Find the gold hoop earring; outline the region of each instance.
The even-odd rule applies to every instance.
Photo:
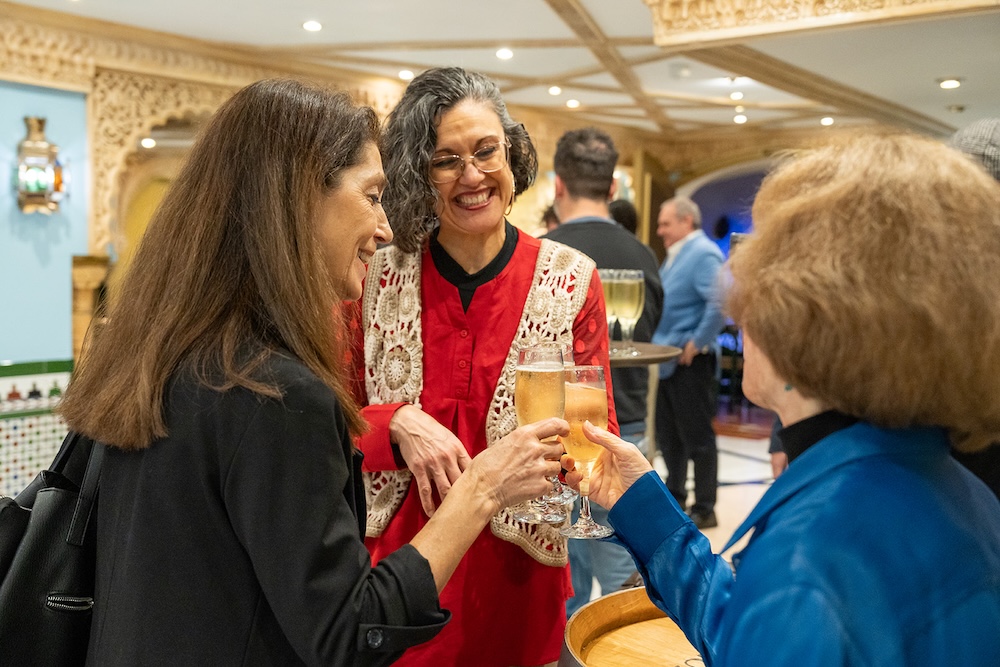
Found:
[[[513,205],[514,198],[512,197],[509,202],[506,208],[504,215],[505,217],[509,215],[511,213]]]

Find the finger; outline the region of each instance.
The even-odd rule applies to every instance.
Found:
[[[563,454],[560,459],[561,466],[567,473],[575,470],[575,459],[568,454]]]
[[[531,424],[524,427],[527,432],[540,440],[545,440],[557,435],[566,437],[569,433],[569,425],[565,420],[557,418],[550,418]]]
[[[452,485],[447,475],[443,472],[439,471],[435,471],[434,476],[434,483],[436,484],[440,498],[443,500],[449,491]]]
[[[584,435],[593,442],[602,446],[614,454],[620,451],[623,445],[629,444],[622,441],[613,434],[606,430],[596,426],[588,420],[583,425]]]
[[[472,459],[463,446],[457,457],[456,463],[459,473],[463,472],[468,469],[472,462]],[[453,483],[458,478],[456,477],[452,479]]]

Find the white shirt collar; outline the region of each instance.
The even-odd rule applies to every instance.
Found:
[[[690,233],[667,248],[666,251],[667,256],[666,261],[666,265],[667,267],[671,266],[682,248],[682,247],[701,231],[699,227],[691,231]]]

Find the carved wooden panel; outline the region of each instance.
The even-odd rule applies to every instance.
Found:
[[[210,113],[235,92],[236,87],[224,87],[118,71],[99,70],[95,76],[91,99],[92,198],[92,211],[89,248],[92,255],[105,255],[114,236],[112,226],[116,218],[119,177],[129,154],[136,150],[137,142],[156,125],[163,124],[171,117],[182,117],[190,113]]]

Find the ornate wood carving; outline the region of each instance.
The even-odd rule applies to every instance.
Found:
[[[652,12],[655,43],[661,46],[708,45],[764,34],[774,34],[834,26],[919,17],[934,14],[955,13],[998,8],[998,0],[644,0]]]
[[[119,189],[119,178],[129,154],[134,151],[138,141],[156,125],[165,123],[170,117],[182,117],[189,113],[211,113],[234,92],[234,88],[160,78],[127,72],[99,70],[94,79],[91,100],[92,205],[89,251],[95,255],[106,254],[113,237],[112,225],[117,211],[116,199]]]

